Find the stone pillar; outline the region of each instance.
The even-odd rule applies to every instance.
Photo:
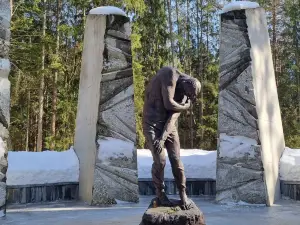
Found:
[[[279,173],[279,161],[285,146],[280,110],[274,72],[266,18],[264,9],[259,8],[234,10],[221,14],[220,71],[219,120],[218,125],[219,138],[217,162],[217,202],[237,202],[242,201],[247,203],[272,205],[280,196]]]
[[[75,150],[79,158],[80,164],[80,168],[79,191],[81,199],[93,205],[100,204],[114,204],[117,200],[137,202],[138,198],[137,164],[136,159],[136,133],[133,94],[133,80],[130,33],[130,26],[129,19],[122,10],[114,7],[101,7],[91,10],[87,18],[80,85],[75,140]]]
[[[10,33],[10,21],[11,17],[10,4],[9,0],[2,0],[0,3],[0,27],[1,25],[0,34],[0,217],[5,216],[6,212],[6,198],[7,194],[6,189],[6,174],[8,166],[7,158],[8,152],[8,148],[9,134],[8,129],[10,121],[10,80],[9,82],[8,77],[10,70],[10,64],[8,52],[9,51]]]

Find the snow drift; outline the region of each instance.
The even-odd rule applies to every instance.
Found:
[[[300,149],[295,149],[285,148],[285,150],[281,158],[280,163],[280,180],[287,181],[292,181],[299,182],[300,180]]]
[[[181,151],[181,159],[184,166],[186,178],[209,179],[216,179],[216,159],[217,155],[216,151],[209,151],[194,149],[185,149]],[[145,149],[141,149],[137,151],[138,163],[138,178],[151,178],[151,169],[153,161],[152,156],[150,150]],[[173,176],[170,163],[168,157],[167,153],[166,151],[167,163],[165,169],[165,178],[169,178],[173,179]]]
[[[51,151],[37,152],[8,152],[8,157],[7,185],[31,185],[42,184],[57,183],[74,182],[78,182],[79,178],[79,162],[76,154],[72,148],[66,151],[60,152]]]

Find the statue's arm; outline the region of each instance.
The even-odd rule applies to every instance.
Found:
[[[169,75],[167,75],[163,77],[162,84],[162,90],[161,88],[162,93],[163,101],[165,109],[169,111],[177,112],[181,112],[188,109],[190,106],[190,102],[188,101],[184,104],[183,105],[178,103],[174,100],[176,85],[177,80],[173,74]]]
[[[162,141],[165,142],[168,136],[174,129],[176,125],[176,123],[181,113],[182,112],[170,112],[170,114],[166,123],[164,127],[163,132],[161,138]],[[185,95],[179,104],[182,105],[183,105],[187,102],[187,98]]]
[[[176,125],[176,121],[177,121],[181,113],[179,112],[171,112],[169,117],[164,127],[163,132],[161,138],[162,141],[165,142],[167,140],[168,136],[174,129]]]

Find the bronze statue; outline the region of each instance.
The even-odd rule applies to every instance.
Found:
[[[201,89],[201,83],[196,79],[180,72],[176,69],[171,67],[162,67],[151,80],[146,89],[143,113],[143,130],[147,145],[151,151],[153,158],[152,173],[152,177],[155,188],[158,201],[158,205],[165,206],[172,206],[173,204],[168,198],[165,192],[164,177],[164,170],[166,162],[166,157],[163,148],[165,147],[167,150],[173,174],[180,196],[182,207],[187,209],[186,181],[183,164],[180,159],[180,144],[179,137],[176,125],[176,122],[181,112],[190,108],[191,102],[194,102]]]

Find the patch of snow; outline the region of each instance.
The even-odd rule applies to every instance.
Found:
[[[221,157],[236,158],[241,158],[247,155],[249,157],[255,158],[255,146],[257,146],[257,141],[253,139],[241,136],[228,136],[225,134],[221,133],[220,136],[220,145],[219,149],[220,153],[219,156]]]
[[[239,206],[254,207],[264,207],[267,205],[263,204],[253,204],[247,203],[243,201],[235,202],[227,201],[229,202],[223,201],[220,203],[222,204],[229,207],[235,206]]]
[[[245,1],[236,1],[225,5],[223,8],[221,13],[225,13],[230,11],[239,10],[245,9],[256,8],[260,7],[258,3],[257,2]]]
[[[282,156],[280,160],[280,179],[286,181],[295,181],[299,182],[300,180],[300,149],[294,149],[288,148],[286,147]]]
[[[112,6],[101,6],[103,7],[98,7],[90,10],[89,14],[104,15],[117,15],[126,16],[126,14],[122,9]]]
[[[216,165],[217,151],[209,151],[194,149],[182,149],[180,153],[181,155],[181,160],[184,166],[186,178],[210,179],[216,179]],[[153,160],[150,150],[146,149],[137,149],[138,167],[138,178],[151,178],[151,171]],[[169,161],[167,151],[165,150],[167,161],[165,169],[165,178],[169,178],[173,179],[172,169]]]
[[[128,205],[132,204],[132,202],[120,201],[122,200],[115,199],[118,205]]]
[[[72,147],[71,149],[66,151],[60,152],[51,151],[37,152],[13,152],[9,151],[8,158],[7,185],[19,185],[42,184],[57,183],[74,182],[78,182],[79,178],[79,162],[75,152]]]
[[[98,154],[98,159],[105,162],[106,161],[112,158],[120,158],[124,157],[131,158],[133,157],[133,152],[135,148],[134,143],[129,141],[124,141],[122,140],[109,137],[104,138],[106,139],[100,139],[97,141],[99,145]]]

